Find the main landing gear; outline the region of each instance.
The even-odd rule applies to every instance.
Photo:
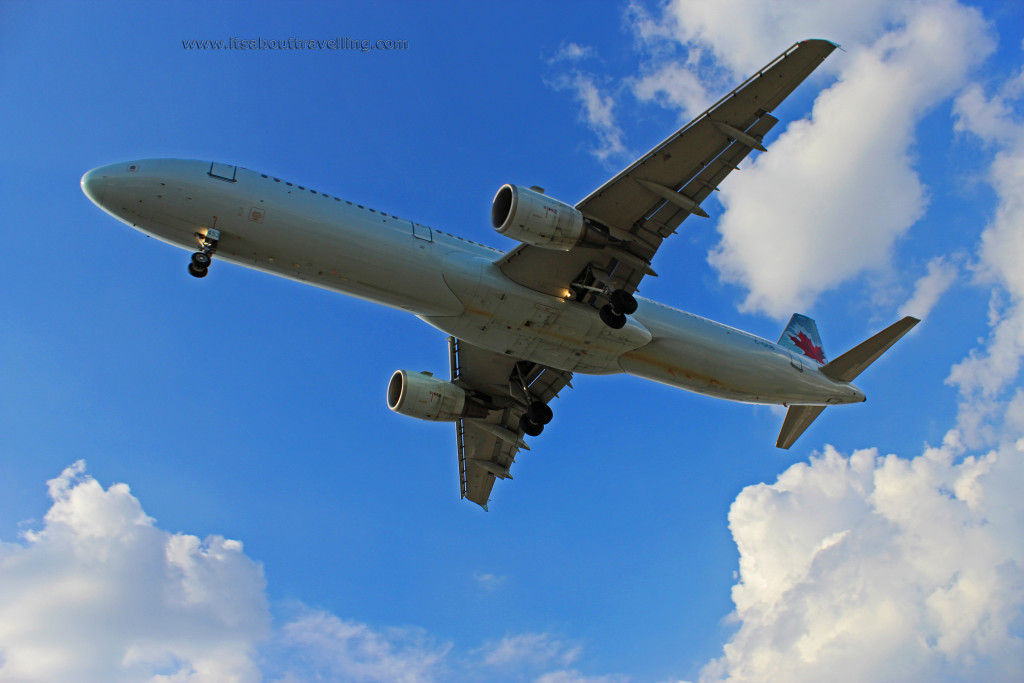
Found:
[[[220,238],[220,232],[215,229],[208,229],[205,235],[201,233],[195,233],[200,240],[200,251],[192,254],[190,262],[188,266],[188,272],[193,276],[197,278],[204,278],[208,273],[208,269],[212,261],[212,255],[216,250],[218,242]]]
[[[603,306],[599,311],[599,315],[601,319],[605,324],[614,329],[620,329],[626,325],[627,315],[633,314],[637,310],[638,306],[636,299],[628,292],[622,289],[617,289],[612,292],[609,297],[609,303]]]
[[[526,435],[531,436],[537,436],[541,434],[545,425],[549,423],[553,417],[553,413],[550,407],[539,401],[530,404],[526,412],[520,420],[520,426]]]
[[[526,410],[520,419],[519,425],[525,434],[532,437],[539,436],[545,427],[553,418],[553,413],[550,407],[542,401],[536,400],[529,390],[526,379],[532,364],[520,360],[514,367],[510,378],[510,394],[513,386],[522,391],[523,401],[520,405],[526,406]]]

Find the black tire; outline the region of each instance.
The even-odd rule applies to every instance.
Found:
[[[553,418],[553,412],[549,406],[539,401],[531,404],[526,414],[527,419],[536,424],[543,425],[550,423]]]
[[[197,268],[192,262],[188,266],[188,271],[192,276],[197,278],[201,278],[205,277],[208,273],[208,268]]]
[[[638,304],[634,296],[625,290],[619,289],[613,292],[610,296],[610,303],[617,311],[626,315],[631,315],[637,310]]]
[[[197,252],[192,254],[191,263],[197,269],[205,270],[209,267],[212,259],[210,255],[204,252]]]
[[[524,416],[520,421],[520,427],[526,435],[533,437],[539,436],[545,427],[541,424],[537,424],[524,415]]]
[[[626,317],[624,314],[616,312],[610,304],[602,307],[599,312],[601,320],[612,329],[620,329],[626,325]]]

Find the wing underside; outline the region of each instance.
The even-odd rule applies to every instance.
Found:
[[[778,121],[770,113],[837,47],[828,41],[812,40],[797,43],[693,121],[677,131],[576,205],[586,219],[608,231],[613,243],[603,248],[577,247],[565,253],[522,244],[509,252],[499,263],[504,273],[517,283],[558,297],[575,283],[589,286],[597,282],[605,289],[636,290],[644,275],[656,275],[650,263],[661,244],[689,215],[708,216],[700,205],[754,148],[763,151],[762,139]],[[579,293],[593,291],[577,287]]]
[[[496,479],[512,479],[510,470],[520,450],[528,450],[521,423],[531,402],[549,403],[566,386],[571,387],[571,373],[520,360],[482,349],[449,336],[451,380],[484,403],[494,407],[484,419],[463,418],[456,422],[456,428],[461,496],[487,509],[487,504]]]

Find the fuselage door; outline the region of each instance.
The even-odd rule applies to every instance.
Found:
[[[208,175],[215,178],[230,182],[236,182],[237,166],[212,162]]]
[[[417,238],[428,242],[432,242],[432,230],[428,227],[414,222],[412,223],[413,229],[413,235]]]
[[[790,361],[792,367],[799,371],[803,372],[804,368],[801,359],[791,352],[787,352],[789,353]]]

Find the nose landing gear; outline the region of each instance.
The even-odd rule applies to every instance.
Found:
[[[196,235],[200,240],[200,251],[193,253],[188,268],[188,272],[193,276],[197,278],[204,278],[208,273],[208,269],[212,261],[212,255],[215,253],[220,236],[219,230],[213,229],[208,229],[205,235],[197,232]]]

